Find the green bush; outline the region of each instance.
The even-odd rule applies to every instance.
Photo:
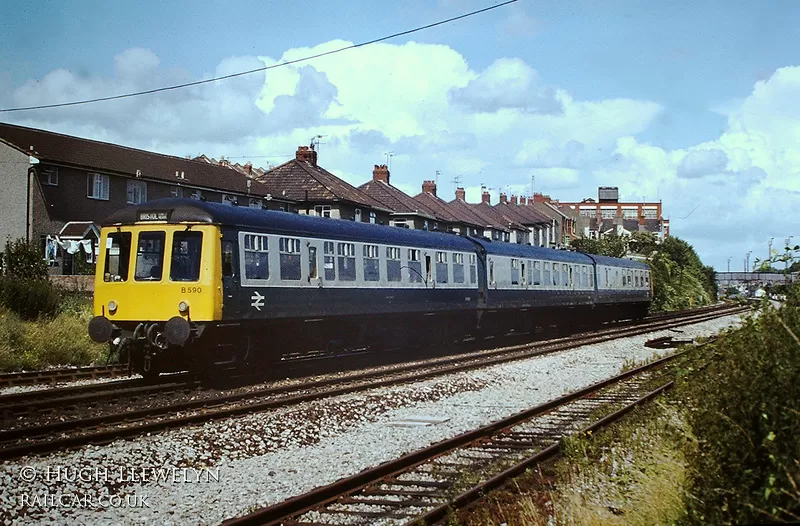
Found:
[[[47,280],[19,279],[9,276],[2,276],[0,280],[0,304],[13,311],[26,320],[33,320],[41,317],[52,318],[58,314],[62,293],[60,289]]]
[[[46,280],[48,275],[46,262],[44,260],[44,256],[36,245],[21,238],[14,241],[7,241],[3,255],[3,264],[4,274],[9,277],[26,280]]]
[[[33,322],[24,322],[14,313],[0,307],[0,371],[10,371],[26,369],[39,369],[44,367],[62,365],[73,365],[78,366],[105,362],[109,346],[95,343],[87,336],[87,314],[63,313],[52,319]]]
[[[742,329],[728,334],[712,345],[711,361],[700,373],[691,376],[681,387],[687,391],[693,433],[700,441],[691,456],[692,480],[688,502],[690,522],[705,524],[744,523],[795,520],[800,516],[800,393],[800,289],[794,286],[783,309],[776,310],[766,304],[759,316],[749,318]]]

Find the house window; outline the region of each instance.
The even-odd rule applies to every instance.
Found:
[[[372,210],[369,214],[369,221],[371,224],[375,224],[376,222],[376,213],[373,211]]]
[[[593,217],[597,214],[595,209],[581,209],[580,211],[580,215],[586,217]]]
[[[420,256],[420,249],[408,249],[408,256],[409,281],[413,283],[420,283],[423,281],[422,276],[422,270]]]
[[[249,198],[248,203],[248,207],[250,208],[261,209],[262,207],[262,200],[257,198]]]
[[[314,207],[315,213],[315,214],[320,217],[331,217],[331,206],[329,205],[318,205]]]
[[[355,243],[338,243],[338,265],[339,279],[345,281],[355,281],[356,277],[355,262]]]
[[[358,209],[355,209],[354,220],[357,222],[361,222],[362,220],[362,212],[360,208],[356,208]]]
[[[327,281],[334,281],[336,278],[335,270],[335,266],[334,243],[326,241],[324,244],[324,279]]]
[[[87,197],[89,198],[103,200],[109,200],[109,189],[110,185],[109,176],[103,174],[89,173],[87,180]]]
[[[41,181],[43,185],[58,186],[58,167],[46,167],[42,169],[41,176]]]
[[[282,237],[279,240],[280,264],[280,272],[282,280],[301,280],[300,239]]]
[[[393,220],[392,225],[396,227],[404,228],[408,228],[408,225],[406,219],[395,219],[397,220]]]
[[[387,280],[390,281],[397,282],[401,281],[401,252],[400,248],[394,247],[386,247],[387,271]]]
[[[628,219],[635,219],[638,217],[638,213],[637,209],[624,209],[622,210],[623,216],[623,218]]]
[[[364,277],[365,281],[379,281],[380,277],[378,253],[378,245],[363,245],[363,253]]]
[[[193,190],[190,195],[190,199],[198,200],[202,200],[203,198],[202,191],[200,190]]]
[[[269,278],[268,257],[268,244],[269,240],[267,236],[252,234],[244,234],[244,250],[245,270],[244,274],[246,279],[259,280],[266,280]]]
[[[222,204],[224,205],[233,206],[237,206],[238,202],[237,197],[233,195],[227,194],[222,194]]]
[[[146,182],[142,181],[130,180],[127,183],[127,204],[139,204],[147,200],[147,191]]]
[[[173,197],[178,198],[182,198],[184,195],[184,190],[182,187],[174,186],[170,188],[170,195]]]
[[[643,213],[645,219],[657,219],[657,209],[645,209],[644,208]]]
[[[603,209],[602,208],[601,213],[602,218],[607,219],[612,219],[616,217],[616,209]]]

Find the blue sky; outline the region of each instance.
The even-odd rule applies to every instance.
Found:
[[[313,135],[326,134],[319,162],[356,185],[366,181],[387,150],[392,152],[392,183],[414,194],[438,169],[440,194],[450,200],[455,175],[475,198],[481,184],[513,194],[529,190],[531,174],[537,176],[537,189],[568,202],[595,195],[597,185],[617,185],[628,198],[662,199],[674,233],[694,244],[704,261],[724,270],[728,258],[752,250],[765,253],[768,238],[800,234],[795,212],[800,187],[800,117],[793,103],[800,95],[800,3],[790,1],[677,3],[629,2],[538,2],[523,0],[509,6],[381,44],[218,85],[137,99],[58,110],[0,114],[0,119],[179,155],[252,156],[255,164],[281,163]],[[127,4],[103,2],[24,2],[0,7],[0,107],[65,101],[206,78],[376,38],[493,4],[469,0],[442,0],[434,2],[173,2],[145,1]]]

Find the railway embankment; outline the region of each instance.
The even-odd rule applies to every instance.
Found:
[[[690,360],[677,371],[675,387],[669,394],[597,436],[582,436],[566,441],[562,458],[557,463],[519,478],[511,485],[487,497],[481,506],[459,517],[460,524],[662,524],[680,522],[690,524],[730,524],[788,522],[800,520],[800,379],[800,288],[796,287],[779,308],[765,302],[761,310],[738,327],[724,332],[717,340],[692,351]]]

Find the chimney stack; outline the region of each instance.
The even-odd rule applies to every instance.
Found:
[[[314,166],[317,166],[317,152],[307,146],[299,146],[296,152],[296,160],[300,161],[304,161],[308,162]]]
[[[490,194],[486,188],[487,187],[482,187],[482,192],[481,201],[482,203],[491,204],[491,198]]]
[[[243,167],[249,176],[252,176],[253,174],[253,167],[252,163],[248,161]]]
[[[539,203],[549,203],[551,200],[550,196],[540,193],[534,193],[532,200],[532,202]]]
[[[465,201],[465,189],[461,187],[457,187],[455,194],[456,199],[461,201]]]
[[[502,204],[507,204],[507,196],[506,194],[501,192],[499,195],[499,202]]]
[[[432,196],[436,196],[436,191],[437,189],[435,181],[431,180],[425,180],[422,186],[422,190],[424,193],[428,193],[434,195]]]
[[[373,181],[381,181],[389,185],[389,179],[390,173],[388,169],[387,165],[374,165],[373,176]]]

